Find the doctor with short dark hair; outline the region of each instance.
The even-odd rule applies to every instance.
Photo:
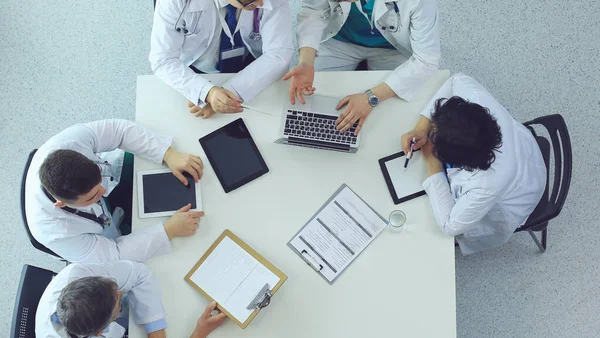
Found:
[[[45,142],[34,155],[27,173],[25,191],[25,211],[30,231],[36,240],[69,262],[84,262],[93,263],[120,260],[131,260],[140,262],[171,251],[170,239],[178,237],[195,235],[203,212],[190,211],[191,205],[185,205],[166,221],[130,234],[123,230],[125,225],[131,225],[133,182],[133,155],[160,164],[164,162],[184,185],[195,183],[183,175],[187,173],[197,182],[202,176],[203,164],[198,156],[178,152],[172,146],[172,137],[153,132],[130,121],[114,119],[73,125]]]
[[[283,76],[288,69],[294,52],[292,43],[291,16],[287,0],[157,0],[151,39],[151,49],[149,57],[152,69],[156,76],[185,96],[189,101],[190,112],[198,117],[207,118],[216,113],[235,113],[243,111],[241,102],[250,101],[264,89]],[[206,73],[238,73],[220,87],[214,84],[202,75]]]

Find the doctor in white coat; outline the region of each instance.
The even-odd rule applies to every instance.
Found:
[[[518,226],[523,225],[540,200],[545,189],[547,170],[539,147],[532,133],[524,126],[513,118],[499,102],[478,82],[463,74],[456,74],[445,82],[425,109],[414,130],[402,136],[402,147],[408,153],[412,139],[416,141],[414,147],[424,149],[413,156],[424,156],[427,164],[428,177],[422,185],[429,197],[434,214],[442,231],[449,236],[454,236],[464,255],[475,253],[495,247],[507,242]]]
[[[124,151],[159,164],[164,161],[183,184],[190,184],[182,172],[188,172],[196,181],[202,176],[202,162],[199,157],[177,152],[171,147],[172,137],[158,134],[125,120],[102,120],[89,123],[75,125],[54,136],[40,147],[33,158],[26,177],[25,198],[26,215],[31,233],[42,244],[70,262],[105,262],[125,259],[141,262],[154,256],[171,252],[170,238],[194,235],[202,213],[188,211],[190,206],[184,206],[164,224],[160,223],[129,235],[121,236],[117,228],[123,215],[112,215],[104,199],[118,186],[122,168]],[[64,196],[53,196],[48,187],[43,186],[40,175],[66,193],[75,195],[72,201],[64,201]],[[76,193],[81,182],[89,182],[90,191]],[[71,182],[61,182],[71,175]]]
[[[297,39],[300,51],[299,63],[283,79],[292,79],[290,86],[290,101],[294,105],[297,97],[304,104],[303,95],[310,95],[314,93],[313,81],[315,71],[354,71],[361,61],[366,61],[369,70],[394,70],[381,84],[373,88],[365,88],[366,92],[347,96],[339,102],[337,109],[345,107],[337,122],[339,130],[345,131],[358,121],[357,134],[371,111],[381,102],[391,97],[397,97],[410,101],[419,91],[427,79],[439,68],[440,52],[438,12],[435,0],[303,0],[298,19]]]
[[[241,102],[250,101],[260,92],[282,76],[287,71],[293,55],[291,24],[291,16],[287,0],[157,0],[151,39],[151,49],[149,57],[152,69],[156,76],[185,96],[189,101],[190,112],[205,119],[216,113],[233,113],[242,111]],[[217,86],[209,81],[202,73],[219,73],[239,73],[221,86]]]
[[[94,337],[119,338],[124,335],[125,329],[119,322],[120,308],[122,297],[127,296],[134,322],[139,325],[144,325],[149,338],[165,337],[166,319],[166,312],[162,303],[160,291],[149,270],[144,264],[128,261],[115,261],[101,264],[72,264],[63,269],[50,283],[41,297],[36,314],[35,323],[36,337],[51,338]],[[121,315],[127,316],[127,312]]]
[[[160,291],[150,271],[144,264],[128,261],[117,261],[108,263],[92,264],[71,264],[61,271],[50,283],[40,299],[35,319],[36,338],[69,338],[87,336],[107,338],[122,338],[126,330],[121,324],[128,326],[129,307],[135,323],[143,326],[149,338],[166,338],[166,312],[162,303]],[[226,315],[222,313],[210,315],[216,308],[216,302],[208,305],[198,320],[190,338],[205,338],[225,321]],[[120,307],[124,296],[128,297],[128,306]]]

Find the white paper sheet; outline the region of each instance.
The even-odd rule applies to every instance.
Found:
[[[396,195],[399,199],[423,190],[422,185],[426,178],[427,174],[426,165],[421,152],[415,152],[406,169],[404,167],[406,157],[404,156],[385,162],[386,167],[390,176]]]
[[[247,307],[264,285],[268,284],[271,290],[281,279],[228,237],[225,237],[194,273],[190,279],[243,324],[252,313]]]
[[[290,244],[330,282],[331,282],[367,247],[386,226],[386,222],[381,218],[349,188],[345,187],[291,240]]]

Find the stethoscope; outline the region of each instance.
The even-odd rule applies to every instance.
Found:
[[[260,28],[259,8],[255,8],[253,11],[253,30],[249,33],[249,38],[255,41],[260,41],[262,38],[259,32]]]
[[[394,33],[398,32],[400,25],[401,27],[399,8],[396,2],[391,2],[393,3],[385,2],[388,9],[392,6],[396,14],[397,23],[396,26],[391,25],[389,26],[381,26],[382,31],[389,29],[390,32]],[[333,10],[333,15],[342,15],[343,11],[341,6],[339,3]],[[367,15],[362,11],[362,5],[359,9],[363,15],[367,18],[371,25],[371,33],[374,34],[373,29],[374,29],[373,18],[369,19]]]
[[[181,26],[179,26],[179,22],[181,21],[181,18],[186,9],[189,5],[191,1],[192,0],[186,0],[182,9],[174,26],[175,31],[182,34],[187,36],[191,35],[195,31],[199,21],[199,17],[195,24],[193,29],[191,31],[186,28],[186,23],[184,20]]]
[[[262,38],[260,34],[260,9],[256,7],[253,11],[253,27],[252,31],[248,35],[251,40],[256,41],[260,41]],[[237,26],[232,34],[228,26],[225,22],[223,16],[219,16],[219,20],[221,21],[222,28],[226,35],[230,38],[232,46],[235,46],[234,40],[234,36],[240,29],[240,20]]]
[[[399,28],[401,25],[401,19],[398,6],[396,2],[393,2],[393,8],[396,14],[397,23],[396,26],[391,25],[386,27],[387,26],[381,26],[381,30],[385,31],[385,30],[389,28],[390,30],[390,32],[394,33],[398,32]],[[390,3],[386,3],[386,5],[389,9]]]
[[[99,217],[94,214],[85,212],[68,206],[61,207],[62,210],[75,215],[94,222],[100,225],[103,229],[110,224],[110,220],[108,216],[104,212],[104,208],[102,206],[103,212]],[[44,193],[49,199],[52,203],[56,203],[58,201],[42,186],[41,188]]]
[[[192,35],[198,25],[199,19],[196,22],[192,31],[187,30],[185,20],[180,27],[179,23],[183,14],[191,1],[192,0],[186,0],[182,9],[174,26],[174,30],[187,36]],[[259,8],[255,8],[253,11],[253,30],[249,33],[249,38],[255,41],[260,41],[262,38],[260,34],[260,25]]]

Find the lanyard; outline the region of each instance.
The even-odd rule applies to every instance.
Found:
[[[84,212],[70,207],[69,206],[65,206],[61,208],[61,209],[67,212],[89,220],[97,223],[102,226],[102,228],[109,224],[109,219],[104,213],[104,206],[103,209],[103,213],[100,217],[93,214]],[[57,201],[43,186],[42,189],[44,193],[54,204]]]
[[[219,12],[219,17],[222,28],[227,36],[230,38],[230,41],[233,49],[235,46],[234,36],[240,29],[240,21],[242,20],[237,19],[237,24],[235,29],[234,34],[232,34],[227,23],[226,23],[223,15],[222,14],[224,8],[222,8],[220,14]]]

